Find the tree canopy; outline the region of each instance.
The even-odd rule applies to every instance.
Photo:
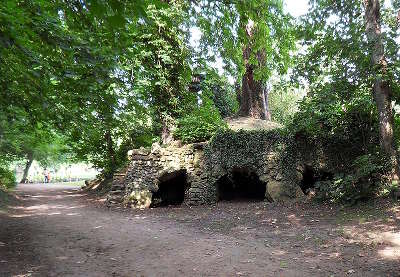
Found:
[[[0,166],[5,173],[11,161],[26,161],[26,166],[34,159],[46,164],[66,158],[90,162],[109,176],[127,162],[126,154],[129,149],[142,146],[149,146],[154,142],[166,143],[174,139],[190,142],[209,139],[220,129],[226,128],[224,117],[238,115],[275,120],[285,124],[290,133],[299,134],[334,145],[351,145],[358,149],[359,155],[388,155],[397,161],[397,150],[400,131],[400,119],[397,112],[400,93],[400,69],[398,0],[386,5],[376,0],[355,1],[311,0],[308,14],[296,19],[285,11],[284,2],[279,0],[219,1],[150,0],[142,1],[100,0],[75,1],[59,0],[3,0],[0,5]],[[190,40],[196,30],[200,35],[199,45],[194,45]],[[398,169],[397,163],[392,163],[392,168]]]

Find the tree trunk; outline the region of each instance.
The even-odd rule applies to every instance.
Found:
[[[380,4],[379,0],[364,0],[365,14],[365,21],[367,38],[371,48],[371,60],[374,73],[373,96],[376,104],[379,118],[380,146],[391,162],[392,168],[392,178],[397,181],[399,177],[399,172],[397,156],[394,144],[393,131],[393,119],[391,99],[391,88],[388,82],[381,77],[386,73],[387,63],[384,54],[384,47],[382,37],[380,20]]]
[[[31,167],[33,160],[33,155],[32,153],[28,153],[27,158],[27,162],[24,170],[22,179],[21,179],[20,183],[26,183],[28,180],[27,179],[30,167]]]
[[[246,70],[243,76],[242,81],[242,88],[239,96],[238,97],[240,107],[239,112],[239,116],[247,116],[259,119],[266,119],[266,91],[263,84],[260,80],[255,80],[254,75],[254,67],[249,61],[251,53],[251,43],[253,24],[250,20],[245,27],[249,45],[246,46],[243,51],[243,56]],[[261,64],[262,61],[262,53],[257,53],[257,58]]]
[[[265,114],[265,118],[267,121],[271,121],[271,115],[269,105],[269,100],[268,95],[269,91],[268,91],[267,87],[265,87],[263,95],[264,95],[264,100]]]
[[[172,135],[173,126],[174,126],[172,117],[168,116],[159,116],[161,117],[162,129],[161,138],[162,144],[167,144],[173,141],[173,133]]]
[[[251,117],[259,119],[266,119],[266,107],[265,103],[264,87],[261,81],[254,79],[254,66],[248,62],[251,51],[251,47],[246,47],[243,54],[245,61],[246,70],[243,76],[242,81],[242,86],[241,93],[239,98],[240,100],[239,105],[240,103],[239,115]]]
[[[400,24],[400,11],[399,9],[397,16],[397,23],[399,27]]]
[[[110,175],[107,177],[112,177],[113,174],[116,166],[115,153],[112,138],[111,133],[108,129],[105,133],[105,137],[107,150],[107,153],[109,157],[109,168],[110,172],[108,174]]]

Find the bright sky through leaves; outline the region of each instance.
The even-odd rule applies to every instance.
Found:
[[[286,0],[285,3],[285,10],[289,12],[292,16],[297,17],[303,15],[307,12],[308,8],[308,1],[306,0]]]
[[[284,3],[284,9],[292,15],[292,16],[297,17],[301,16],[307,13],[308,9],[308,0],[285,0]],[[191,36],[190,43],[193,47],[197,47],[201,36],[201,31],[197,28],[191,28]],[[217,58],[217,59],[214,65],[222,75],[223,72],[223,63],[221,58]],[[230,83],[234,83],[234,80],[232,78],[229,78]]]

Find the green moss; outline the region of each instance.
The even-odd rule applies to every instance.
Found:
[[[244,166],[252,166],[257,167],[264,163],[264,157],[265,153],[273,149],[278,149],[279,145],[282,140],[282,133],[280,129],[268,130],[241,130],[236,132],[228,129],[217,132],[215,136],[210,141],[205,150],[206,163],[210,168],[217,164],[221,167],[225,169]]]

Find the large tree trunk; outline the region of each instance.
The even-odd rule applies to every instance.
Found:
[[[116,169],[116,163],[115,152],[113,144],[112,136],[110,131],[108,130],[106,130],[105,134],[105,138],[107,150],[107,152],[109,159],[109,168],[110,172],[108,172],[108,177],[112,177],[113,174],[115,169]]]
[[[269,105],[269,100],[268,95],[269,91],[268,91],[267,87],[265,87],[263,95],[264,95],[264,99],[265,113],[265,119],[269,121],[271,121],[271,115]]]
[[[33,160],[33,155],[32,153],[28,153],[27,158],[27,163],[26,163],[22,178],[20,182],[21,183],[26,183],[28,180],[27,179],[30,167],[31,167]]]
[[[240,103],[239,116],[247,116],[259,119],[266,119],[265,112],[265,101],[264,90],[263,86],[261,82],[254,79],[253,69],[253,65],[246,64],[246,71],[242,79],[242,86],[240,98]]]
[[[392,178],[397,181],[399,177],[399,170],[396,150],[394,146],[393,131],[393,119],[391,99],[391,86],[382,77],[386,70],[387,64],[384,54],[384,47],[382,37],[380,20],[380,4],[379,0],[364,0],[365,12],[365,21],[367,38],[371,48],[371,61],[374,68],[374,73],[373,96],[376,104],[379,117],[380,144],[382,149],[391,161],[392,169]]]
[[[243,76],[242,81],[242,86],[239,97],[238,96],[240,106],[239,113],[240,116],[247,116],[259,119],[270,119],[269,111],[267,109],[268,103],[267,91],[261,80],[255,80],[254,75],[254,66],[248,62],[251,51],[251,47],[246,47],[243,54],[245,61],[246,70]]]
[[[162,129],[161,138],[162,144],[168,144],[172,142],[174,140],[173,135],[173,130],[174,126],[173,119],[171,116],[160,116],[162,125]]]
[[[267,103],[268,99],[266,95],[267,91],[265,87],[261,81],[254,78],[254,67],[249,61],[251,53],[251,45],[249,45],[244,48],[243,52],[243,56],[246,70],[243,76],[242,81],[242,88],[239,96],[238,97],[240,107],[239,112],[239,116],[247,116],[259,119],[267,119],[267,114],[270,114],[267,110]],[[251,41],[253,24],[249,21],[246,26],[246,33],[249,39],[249,44],[251,44]],[[257,53],[257,58],[261,64],[262,62],[262,53]]]

